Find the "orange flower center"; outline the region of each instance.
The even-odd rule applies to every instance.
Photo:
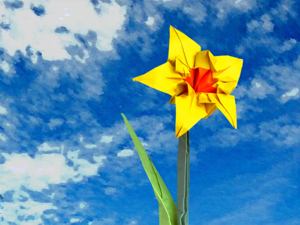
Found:
[[[190,76],[186,78],[185,79],[186,83],[187,81],[195,91],[197,93],[201,92],[208,93],[216,93],[217,89],[212,85],[214,85],[216,81],[213,77],[212,75],[212,71],[208,69],[200,68],[194,68],[190,70]]]

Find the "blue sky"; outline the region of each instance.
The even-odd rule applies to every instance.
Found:
[[[170,1],[166,0],[141,1],[127,0],[102,1],[98,0],[57,1],[29,0],[0,0],[0,11],[0,192],[3,197],[0,201],[0,224],[7,225],[71,224],[78,225],[158,225],[157,205],[153,192],[120,117],[120,113],[124,112],[131,122],[172,193],[176,197],[176,173],[177,141],[174,134],[175,107],[168,104],[169,96],[131,81],[134,76],[141,74],[167,60],[169,27],[173,25],[194,39],[205,49],[209,49],[216,55],[228,54],[245,59],[239,84],[235,92],[238,110],[238,129],[234,130],[221,113],[217,112],[208,119],[200,122],[191,130],[191,174],[190,225],[300,225],[300,219],[300,152],[300,116],[299,112],[300,94],[300,43],[299,4],[294,0],[261,1],[255,0]]]

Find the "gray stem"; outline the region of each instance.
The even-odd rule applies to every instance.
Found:
[[[188,209],[189,197],[190,175],[190,159],[189,138],[189,134],[187,131],[187,133],[183,135],[179,138],[178,153],[178,180],[177,185],[178,185],[177,189],[178,215],[178,225],[188,225]]]

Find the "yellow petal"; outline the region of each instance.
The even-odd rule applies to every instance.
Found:
[[[200,68],[209,69],[212,67],[210,66],[209,51],[207,50],[203,51],[201,51],[196,54],[195,61],[195,68],[202,67]]]
[[[196,53],[200,51],[201,49],[200,45],[199,45],[190,38],[180,31],[171,26],[170,27],[169,50],[168,59],[169,61],[175,62],[177,58],[185,64],[188,65],[189,68],[193,68],[195,59]]]
[[[204,104],[206,111],[207,114],[205,118],[208,118],[216,109],[216,104],[214,103],[218,102],[218,100],[216,96],[216,94],[212,93],[198,93],[198,104]]]
[[[239,79],[242,67],[243,61],[243,60],[238,58],[226,55],[224,56],[214,56],[211,54],[209,54],[210,61],[212,66],[212,68],[214,71],[213,76],[218,80],[218,84],[221,89],[224,93],[230,94],[237,84]],[[223,81],[223,84],[219,84],[222,83]]]
[[[210,51],[209,53],[209,59],[211,63],[213,70],[216,71],[224,70],[226,69],[237,61],[241,59],[234,57],[226,55],[218,56],[214,56]]]
[[[240,59],[232,57],[230,57],[231,59],[231,64],[225,69],[214,73],[214,79],[215,77],[218,81],[218,85],[225,93],[229,94],[234,90],[237,85],[238,81],[240,77],[241,69],[242,69],[243,61]]]
[[[216,104],[217,107],[224,115],[234,128],[237,128],[237,121],[236,108],[235,97],[231,95],[221,94],[217,94],[217,97],[219,101]]]
[[[197,97],[198,99],[198,103],[204,103],[202,104],[207,103],[212,103],[212,102],[209,97],[208,94],[209,93],[198,93]]]
[[[237,81],[239,78],[243,62],[243,60],[242,59],[230,56],[213,56],[215,63],[213,63],[213,67],[215,71],[215,76],[217,76],[217,78],[221,79],[224,81]]]
[[[185,77],[189,75],[190,71],[190,69],[187,64],[186,64],[179,59],[180,58],[176,58],[175,63],[175,68],[176,72],[180,73],[181,75]]]
[[[218,81],[217,84],[217,88],[218,86],[217,91],[219,93],[225,94],[229,94],[233,91],[237,84],[237,81],[227,82]]]
[[[134,78],[133,80],[144,84],[150,87],[173,96],[173,95],[178,94],[178,88],[180,83],[184,82],[182,78],[179,74],[175,72],[173,67],[171,63],[167,62],[151,70],[143,75]]]
[[[187,95],[183,95],[177,96],[175,97],[176,111],[176,137],[180,137],[184,134],[195,125],[198,121],[207,116],[206,108],[205,108],[204,104],[198,104],[198,100],[197,95],[188,84],[189,90]]]
[[[205,118],[208,118],[216,109],[216,104],[212,103],[206,103],[208,104],[204,104],[206,109],[206,112],[207,114]]]

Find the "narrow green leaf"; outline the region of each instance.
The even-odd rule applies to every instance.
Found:
[[[177,225],[177,209],[174,201],[166,185],[150,159],[141,143],[131,125],[124,114],[121,114],[126,125],[128,131],[134,144],[145,171],[149,179],[154,191],[157,200],[159,205],[159,219],[160,225]]]

